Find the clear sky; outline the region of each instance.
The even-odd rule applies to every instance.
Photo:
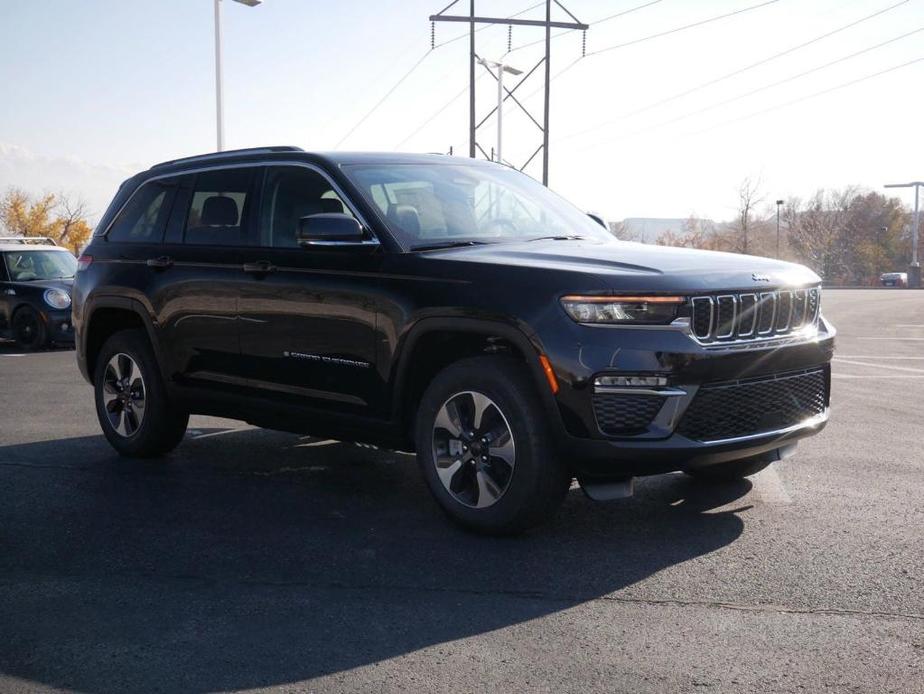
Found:
[[[694,89],[898,3],[894,0],[779,0],[722,20],[610,50],[603,49],[759,4],[763,0],[661,0],[634,12],[592,26],[586,37],[589,55],[552,81],[551,187],[581,206],[615,219],[632,216],[729,218],[734,213],[737,184],[745,177],[760,178],[767,199],[809,194],[818,188],[858,184],[876,189],[887,182],[924,178],[924,61],[812,98],[799,100],[924,56],[924,0],[912,0],[815,43],[705,87]],[[213,0],[0,0],[0,189],[14,183],[34,190],[66,190],[82,193],[98,216],[123,178],[157,161],[212,150],[215,142]],[[467,152],[467,40],[457,40],[430,53],[430,16],[450,0],[267,0],[255,9],[223,0],[226,147],[293,144],[309,149],[357,149]],[[513,109],[505,115],[505,158],[522,163],[540,141],[536,127]],[[592,22],[652,0],[570,0],[564,4],[582,21]],[[556,74],[581,56],[581,33],[573,32],[553,40],[552,73]],[[506,26],[478,32],[478,53],[495,60],[507,50]],[[508,16],[536,4],[536,0],[476,0],[477,13]],[[385,102],[344,141],[344,136],[425,53],[423,61]],[[518,91],[541,119],[540,72]],[[479,112],[484,114],[496,100],[496,84],[486,76],[478,81]],[[541,44],[507,55],[514,67],[529,69],[541,55]],[[542,38],[542,30],[514,27],[513,47]],[[439,24],[437,43],[464,33],[465,24]],[[496,139],[492,120],[478,134],[487,150]],[[541,18],[541,6],[520,16]],[[456,9],[465,14],[469,0],[461,0]],[[539,178],[538,158],[528,172]]]

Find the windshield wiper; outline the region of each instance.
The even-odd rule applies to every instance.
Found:
[[[578,235],[552,235],[548,236],[545,236],[528,239],[528,242],[543,240],[585,240],[585,237]]]
[[[412,246],[410,250],[413,251],[422,251],[435,250],[459,247],[463,247],[479,245],[488,245],[490,242],[474,240],[459,240],[457,241],[450,241],[438,243],[422,245]]]

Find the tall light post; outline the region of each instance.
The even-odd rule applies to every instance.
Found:
[[[888,226],[878,226],[877,241],[876,264],[876,271],[877,281],[882,271],[882,244],[883,235],[888,232]]]
[[[217,151],[222,151],[224,146],[223,102],[222,91],[222,60],[221,37],[221,0],[214,0],[214,17],[215,51],[216,89],[216,119]],[[254,7],[262,3],[262,0],[232,0],[239,3],[250,7]]]
[[[920,222],[919,199],[920,188],[924,186],[924,182],[917,181],[904,184],[888,184],[883,187],[888,188],[909,188],[913,187],[915,190],[915,202],[911,233],[912,233],[912,257],[908,275],[908,287],[921,288],[921,268],[918,256],[918,238]]]
[[[785,202],[782,200],[776,200],[776,215],[777,237],[777,258],[779,259],[781,256],[781,243],[780,220],[780,215],[781,207]]]
[[[522,74],[522,71],[504,63],[495,61],[489,61],[479,57],[478,62],[488,68],[494,68],[498,70],[497,78],[498,94],[497,117],[497,144],[495,156],[495,161],[503,164],[502,153],[502,124],[504,95],[503,78],[505,72],[516,76]]]

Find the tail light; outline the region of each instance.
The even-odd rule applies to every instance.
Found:
[[[93,261],[93,257],[89,255],[81,255],[77,261],[77,272],[81,272],[85,270],[90,266]]]

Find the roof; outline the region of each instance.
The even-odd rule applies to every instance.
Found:
[[[249,161],[264,161],[276,159],[297,159],[336,166],[354,164],[457,164],[470,165],[474,164],[491,165],[489,162],[438,154],[397,153],[393,152],[308,152],[296,146],[269,146],[208,153],[162,162],[152,166],[148,172],[181,171],[185,169],[198,167],[203,165],[245,163]]]
[[[0,251],[19,251],[32,249],[36,248],[44,250],[62,250],[67,251],[67,249],[58,246],[53,239],[46,237],[1,236],[0,237]]]
[[[21,251],[43,250],[60,251],[70,253],[68,249],[58,246],[47,244],[28,244],[8,243],[0,242],[0,252]]]

